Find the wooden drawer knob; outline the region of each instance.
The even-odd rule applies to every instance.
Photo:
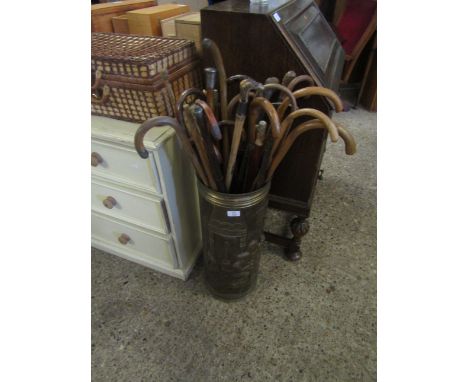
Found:
[[[131,240],[129,236],[127,234],[123,233],[119,236],[119,238],[118,239],[121,244],[125,245]]]
[[[104,206],[109,209],[112,209],[117,203],[117,201],[111,196],[107,196],[103,201]]]
[[[91,155],[91,165],[94,167],[99,166],[97,165],[103,162],[103,161],[102,157],[97,152],[93,152]]]

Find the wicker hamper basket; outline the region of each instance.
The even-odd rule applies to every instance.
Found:
[[[91,106],[92,114],[134,122],[143,122],[148,119],[160,115],[174,116],[174,112],[170,97],[163,81],[163,72],[167,76],[176,98],[186,89],[192,87],[201,87],[201,76],[199,62],[194,43],[183,39],[168,38],[110,33],[92,33],[92,56],[91,60],[92,80],[92,87]]]

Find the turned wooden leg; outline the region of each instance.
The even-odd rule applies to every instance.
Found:
[[[290,227],[293,237],[290,242],[286,249],[286,255],[288,259],[292,261],[296,261],[300,259],[302,255],[300,249],[300,245],[302,237],[309,231],[309,224],[306,218],[298,216],[294,218],[290,223]]]

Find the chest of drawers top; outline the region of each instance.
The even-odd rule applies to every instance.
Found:
[[[91,138],[95,141],[102,141],[132,148],[134,148],[134,135],[140,124],[106,118],[107,117],[92,116],[92,121]],[[170,126],[166,127],[153,128],[149,132],[145,134],[144,141],[145,147],[149,150],[155,150],[163,142],[175,133],[173,129]]]

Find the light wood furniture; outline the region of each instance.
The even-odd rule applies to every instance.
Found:
[[[175,20],[180,17],[187,16],[185,15],[189,15],[193,12],[190,12],[186,13],[167,18],[160,21],[161,24],[162,34],[163,37],[176,37]]]
[[[129,32],[128,21],[128,17],[125,15],[120,15],[122,16],[117,16],[112,18],[113,30],[116,33],[123,33],[128,34]]]
[[[96,4],[91,6],[91,32],[113,32],[112,18],[116,16],[122,15],[129,11],[133,10],[157,5],[157,1],[153,0],[126,0],[108,3]]]
[[[145,160],[139,157],[134,148],[133,139],[139,124],[131,123],[102,117],[92,116],[92,152],[91,157],[92,179],[91,192],[92,246],[107,252],[181,279],[187,278],[201,249],[201,237],[198,202],[195,177],[188,159],[180,149],[173,128],[152,129],[145,137],[144,143],[149,152],[149,158]]]
[[[179,38],[182,38],[194,41],[198,52],[201,56],[202,52],[201,41],[201,27],[200,12],[194,12],[189,14],[178,17],[175,21],[176,36]]]
[[[207,6],[208,6],[208,0],[158,0],[158,5],[172,3],[183,4],[188,5],[192,11],[199,11],[203,8]]]
[[[190,8],[186,5],[170,4],[161,5],[128,12],[127,13],[129,25],[129,30],[130,34],[163,36],[160,21],[167,18],[180,14],[186,13],[190,11]]]

